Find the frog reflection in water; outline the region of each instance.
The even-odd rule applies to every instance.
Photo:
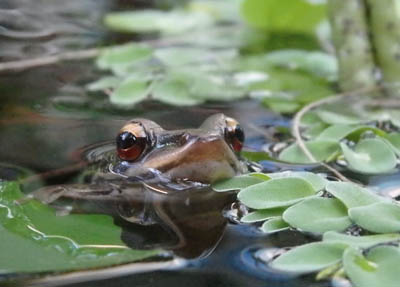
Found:
[[[222,234],[226,224],[222,211],[233,199],[233,195],[217,193],[211,190],[209,184],[221,179],[228,178],[247,171],[246,165],[237,158],[244,142],[244,134],[237,121],[222,114],[217,114],[210,117],[197,129],[167,131],[154,122],[146,119],[134,119],[122,127],[116,139],[117,157],[106,163],[103,171],[96,172],[87,184],[48,187],[35,192],[34,196],[41,201],[57,205],[62,202],[75,212],[85,212],[104,213],[112,215],[116,223],[123,227],[122,238],[127,245],[136,248],[149,248],[160,247],[173,250],[180,256],[191,258],[204,254],[215,246]]]

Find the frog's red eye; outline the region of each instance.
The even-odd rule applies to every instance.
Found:
[[[130,123],[123,127],[120,132],[116,138],[117,152],[119,157],[123,160],[132,161],[138,159],[145,149],[147,144],[147,137],[143,128],[140,124],[136,123]]]
[[[244,132],[237,121],[232,118],[226,118],[225,138],[227,142],[231,145],[232,149],[236,152],[240,152],[242,149],[245,138]]]

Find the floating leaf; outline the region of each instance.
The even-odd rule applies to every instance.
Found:
[[[160,101],[168,104],[180,106],[193,105],[197,104],[202,103],[202,99],[195,98],[190,95],[190,82],[185,77],[175,73],[176,74],[168,74],[166,79],[155,82],[153,88],[152,93],[152,97]]]
[[[369,231],[377,233],[383,233],[400,232],[400,206],[394,203],[383,203],[381,202],[373,204],[349,209],[349,215],[352,220],[358,225],[363,228]]]
[[[248,214],[241,218],[241,222],[248,223],[263,221],[275,217],[280,217],[286,208],[284,207],[277,207],[279,208],[263,209],[257,210],[253,212],[248,213]]]
[[[169,67],[199,64],[204,64],[208,62],[215,62],[220,63],[225,60],[229,60],[235,56],[237,52],[231,49],[227,49],[216,51],[201,48],[185,47],[169,47],[156,50],[154,56],[158,59],[164,64]]]
[[[390,133],[392,134],[388,134],[385,138],[389,144],[389,145],[392,149],[397,155],[398,156],[400,156],[400,133]]]
[[[17,204],[15,201],[23,197],[16,183],[6,182],[0,182],[0,253],[0,273],[41,272],[74,270],[113,265],[136,261],[162,253],[158,250],[131,250],[120,240],[121,228],[113,224],[113,220],[110,216],[93,214],[75,214],[63,216],[56,216],[53,209],[35,200],[31,200],[22,204]]]
[[[272,160],[271,156],[266,152],[256,152],[246,151],[242,151],[241,154],[243,157],[251,161],[258,162],[265,160]]]
[[[314,141],[309,141],[305,143],[305,144],[308,149],[312,154],[317,161],[324,161],[329,159],[335,156],[338,152],[340,150],[338,142],[334,141],[322,141],[316,140]],[[282,151],[279,155],[279,159],[283,161],[297,163],[313,163],[304,153],[297,144],[293,144]]]
[[[285,230],[289,228],[289,225],[280,217],[277,217],[270,219],[263,223],[262,227],[261,225],[261,230],[266,233],[273,233]]]
[[[238,176],[220,181],[213,184],[212,187],[215,191],[222,192],[226,191],[239,190],[246,187],[266,181],[257,177],[246,175],[240,175],[242,176]]]
[[[292,226],[303,231],[322,233],[328,231],[343,231],[351,225],[351,222],[347,215],[347,209],[339,200],[331,198],[324,198],[319,197],[307,199],[288,208],[283,214],[283,219]]]
[[[158,32],[166,34],[177,34],[196,29],[200,27],[204,28],[212,23],[210,16],[205,13],[190,13],[182,11],[170,11],[166,12],[157,10],[138,10],[140,11],[128,12],[115,12],[107,14],[105,18],[105,24],[108,28],[119,31],[126,32],[147,33],[154,32]]]
[[[337,70],[338,70],[336,58],[329,54],[321,52],[313,52],[302,50],[279,50],[268,53],[264,58],[266,63],[278,66],[286,67],[290,69],[299,69],[311,73],[316,76],[324,78],[335,79],[337,78]]]
[[[300,178],[282,178],[280,179],[272,179],[246,188],[241,190],[238,195],[239,200],[250,208],[259,209],[263,209],[287,206],[291,205],[307,197],[315,195],[315,192],[312,185],[306,181]]]
[[[353,183],[341,182],[329,182],[326,187],[326,190],[338,199],[348,208],[363,206],[373,204],[378,202],[387,201],[384,197],[379,196],[368,190],[367,189]]]
[[[398,248],[391,246],[379,246],[369,251],[365,258],[360,250],[354,248],[350,248],[345,251],[343,258],[344,269],[347,275],[353,283],[355,287],[375,287],[377,286],[394,287],[398,286],[400,279],[399,265],[398,264],[400,260],[400,251]]]
[[[317,192],[324,189],[328,181],[323,177],[317,174],[311,172],[299,171],[283,171],[285,172],[272,173],[268,174],[269,177],[274,179],[279,178],[296,177],[301,178],[305,180],[312,185],[315,191],[316,192]]]
[[[323,234],[323,242],[330,242],[341,243],[360,248],[367,248],[379,244],[396,241],[400,240],[400,234],[381,234],[375,235],[357,236],[353,236],[332,231],[329,231]]]
[[[107,89],[113,89],[117,87],[121,82],[121,79],[117,77],[111,76],[107,76],[109,77],[105,77],[101,78],[98,80],[87,85],[87,89],[90,91],[101,91]]]
[[[317,271],[337,263],[341,260],[344,251],[347,245],[338,243],[317,242],[303,245],[292,249],[280,256],[272,262],[271,267],[285,271],[297,272],[300,273],[308,273]]]
[[[348,147],[345,143],[341,143],[341,147],[345,158],[349,164],[349,167],[354,170],[363,173],[375,174],[389,172],[393,171],[397,164],[396,157],[394,153],[390,147],[382,140],[378,138],[373,139],[364,139],[359,141],[353,150]]]
[[[285,31],[301,33],[310,32],[315,28],[317,24],[325,18],[325,5],[321,5],[312,4],[308,2],[300,0],[247,0],[243,2],[242,8],[242,12],[246,20],[254,27],[277,31]]]
[[[355,113],[344,111],[338,112],[341,110],[335,111],[325,110],[321,109],[316,112],[318,115],[325,123],[333,125],[336,124],[342,124],[347,125],[360,124],[367,121],[365,119],[359,118],[361,117],[355,114]]]
[[[97,66],[101,69],[112,69],[121,66],[125,67],[134,64],[135,62],[142,61],[150,59],[153,53],[152,48],[146,45],[142,44],[126,44],[109,48],[105,48],[101,51],[100,55],[97,59]]]
[[[326,140],[339,141],[344,138],[351,136],[354,141],[358,141],[362,133],[366,131],[371,131],[378,135],[383,136],[385,135],[385,132],[379,129],[370,126],[360,125],[351,125],[335,124],[337,125],[332,125],[323,131],[316,139],[319,140]]]
[[[110,101],[114,104],[122,107],[127,106],[131,106],[142,101],[147,98],[149,94],[149,90],[147,82],[139,80],[135,78],[128,78],[119,86],[114,90],[110,96]]]

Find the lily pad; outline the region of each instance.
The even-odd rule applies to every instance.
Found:
[[[161,250],[134,250],[127,247],[120,239],[121,231],[120,227],[114,225],[111,217],[104,215],[90,215],[76,214],[64,216],[56,216],[53,209],[35,200],[30,201],[23,204],[18,204],[14,201],[23,197],[16,183],[8,182],[0,182],[0,236],[1,240],[0,249],[0,273],[64,271],[77,269],[107,266],[135,261],[162,254]]]
[[[326,187],[326,190],[342,202],[347,208],[351,208],[356,207],[368,205],[380,202],[388,201],[387,199],[372,192],[367,189],[353,183],[343,182],[329,182]]]
[[[390,146],[396,154],[398,156],[400,156],[400,133],[390,133],[392,134],[388,134],[385,138],[389,144]]]
[[[333,157],[337,154],[340,149],[338,142],[334,141],[316,140],[314,141],[309,141],[305,143],[306,146],[311,153],[317,161],[324,161],[329,159]],[[297,163],[304,163],[302,164],[313,163],[300,148],[297,144],[293,144],[287,148],[282,151],[279,155],[279,159],[283,161]]]
[[[263,221],[269,219],[276,217],[281,217],[286,208],[284,207],[277,207],[279,208],[263,209],[254,211],[247,214],[241,218],[241,222],[248,223]]]
[[[134,78],[127,78],[119,87],[114,90],[110,96],[110,101],[114,104],[121,107],[129,107],[134,105],[142,101],[147,98],[149,94],[149,90],[147,82],[145,81],[138,80]]]
[[[348,228],[352,224],[347,215],[347,209],[339,200],[332,198],[324,198],[319,197],[307,199],[288,208],[283,214],[283,219],[293,227],[297,228],[303,231],[321,233],[328,231],[342,231]]]
[[[333,231],[329,231],[323,234],[323,242],[331,242],[347,244],[359,248],[367,248],[379,244],[391,242],[400,240],[400,234],[396,234],[394,233],[373,235],[359,236],[353,236]]]
[[[391,246],[381,246],[371,249],[365,257],[359,249],[351,248],[345,251],[343,258],[344,269],[347,275],[356,287],[374,287],[378,286],[393,287],[398,286],[400,279],[400,275],[398,262],[400,261],[400,251],[398,248]]]
[[[265,180],[258,177],[246,175],[241,175],[243,176],[238,176],[220,181],[213,184],[212,187],[215,191],[222,192],[235,190],[239,190],[246,187],[263,182],[265,181]]]
[[[238,199],[248,207],[256,209],[262,209],[289,206],[305,198],[316,195],[312,185],[306,181],[300,178],[281,178],[279,179],[274,179],[250,186],[241,190],[238,195]]]
[[[280,256],[272,262],[271,267],[285,271],[300,273],[309,273],[317,271],[337,263],[342,259],[343,252],[347,246],[346,244],[336,243],[318,242],[303,245],[292,249]]]
[[[370,126],[360,125],[353,125],[335,124],[337,125],[332,125],[324,130],[321,134],[318,135],[317,140],[327,140],[338,141],[349,136],[352,137],[353,140],[358,141],[362,133],[366,131],[371,131],[378,135],[383,136],[385,135],[385,132],[379,129]]]
[[[311,184],[316,192],[317,192],[324,189],[328,181],[323,177],[317,174],[311,172],[299,171],[283,171],[285,172],[273,173],[269,173],[268,175],[269,177],[274,179],[279,178],[296,177],[301,178],[305,180]]]
[[[394,203],[383,203],[381,202],[373,204],[349,209],[349,215],[352,220],[358,225],[363,228],[369,231],[377,233],[383,233],[400,232],[400,206]]]
[[[341,143],[341,146],[344,156],[348,163],[350,168],[361,173],[374,174],[389,172],[393,171],[396,166],[397,162],[395,154],[388,144],[378,138],[373,139],[368,139],[360,140],[355,147],[354,150],[348,147],[345,143]]]
[[[285,230],[289,228],[289,225],[280,217],[276,217],[268,220],[261,226],[261,230],[266,233],[273,233]]]

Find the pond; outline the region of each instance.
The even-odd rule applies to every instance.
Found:
[[[231,22],[234,8],[221,1],[226,13],[215,30],[193,32],[193,40],[186,34],[180,38],[178,33],[170,38],[151,31],[130,34],[110,31],[103,24],[104,16],[111,11],[138,11],[155,7],[165,9],[181,5],[186,1],[140,1],[56,0],[48,1],[2,0],[0,4],[0,63],[40,58],[44,62],[25,68],[0,69],[0,224],[2,236],[0,267],[0,282],[10,286],[174,286],[332,286],[329,280],[315,281],[315,274],[298,275],[273,269],[268,263],[288,248],[322,240],[315,232],[301,232],[284,224],[283,231],[266,233],[260,230],[261,222],[254,224],[242,223],[241,218],[249,212],[245,197],[238,203],[235,192],[217,192],[202,181],[168,181],[151,166],[146,173],[134,169],[121,159],[133,156],[116,152],[115,139],[122,127],[133,118],[148,119],[163,127],[163,131],[142,120],[135,120],[152,132],[161,152],[154,156],[158,163],[167,161],[169,171],[177,155],[181,166],[180,150],[171,151],[176,143],[189,149],[187,143],[193,142],[201,160],[213,161],[222,151],[209,143],[219,140],[214,123],[197,128],[210,116],[221,113],[238,121],[245,134],[242,164],[252,172],[313,171],[324,179],[337,177],[315,162],[291,163],[283,158],[275,159],[291,142],[290,130],[293,122],[289,115],[305,104],[335,92],[335,81],[328,77],[333,74],[330,56],[310,54],[317,64],[328,64],[316,72],[306,65],[297,71],[298,57],[319,48],[318,39],[297,31],[255,36],[239,29],[244,24]],[[128,83],[134,92],[141,91],[141,81],[128,82],[133,75],[150,83],[149,75],[138,75],[145,67],[152,67],[151,76],[157,79],[166,75],[171,82],[181,85],[183,76],[199,78],[200,82],[192,81],[194,93],[216,93],[222,97],[179,98],[183,90],[156,81],[145,88],[151,89],[152,99],[126,100],[121,92],[110,95],[109,86],[98,91],[87,86],[110,74],[104,68],[112,70],[117,81]],[[158,58],[145,57],[147,62],[128,67],[107,63],[114,55],[104,55],[94,64],[93,55],[98,55],[97,47],[123,44],[131,41],[141,42],[145,46],[133,47],[134,52],[146,54],[149,45],[163,49],[154,52]],[[349,160],[350,156],[345,159],[357,168],[347,170],[342,158],[333,165],[346,176],[394,198],[398,184],[398,172],[387,172],[382,175],[364,175],[358,172],[358,162]],[[207,74],[214,73],[224,81],[233,74],[231,67],[215,65],[214,58],[209,59],[210,50],[229,63],[237,53],[248,57],[240,63],[241,70],[234,75],[236,85],[215,85],[208,81]],[[269,58],[268,73],[253,72],[259,65],[251,55],[268,51],[279,52]],[[53,56],[78,51],[87,51],[82,60],[45,62]],[[179,25],[162,23],[171,30],[184,29],[185,25],[199,25],[207,20],[189,15],[189,22],[183,17]],[[243,90],[242,82],[254,84],[251,97],[234,96]],[[188,43],[196,57],[207,64],[192,62],[186,51]],[[282,98],[260,97],[260,91],[267,89]],[[209,164],[204,167],[196,166],[198,177],[201,170],[208,175],[214,165]],[[242,167],[235,167],[232,175],[233,158],[228,157],[230,178]],[[179,173],[191,179],[190,162]],[[304,54],[292,54],[286,49],[301,49]],[[227,177],[221,170],[226,166],[221,164],[215,173]],[[207,45],[207,54],[195,50]],[[282,66],[282,58],[294,60]],[[266,77],[278,79],[265,84]],[[178,100],[171,99],[170,94],[178,95]],[[291,91],[301,89],[294,97]],[[219,100],[230,93],[232,97]],[[175,45],[178,50],[167,50]],[[323,73],[321,78],[312,73]],[[178,105],[177,100],[188,104]],[[131,131],[129,127],[120,132]]]

